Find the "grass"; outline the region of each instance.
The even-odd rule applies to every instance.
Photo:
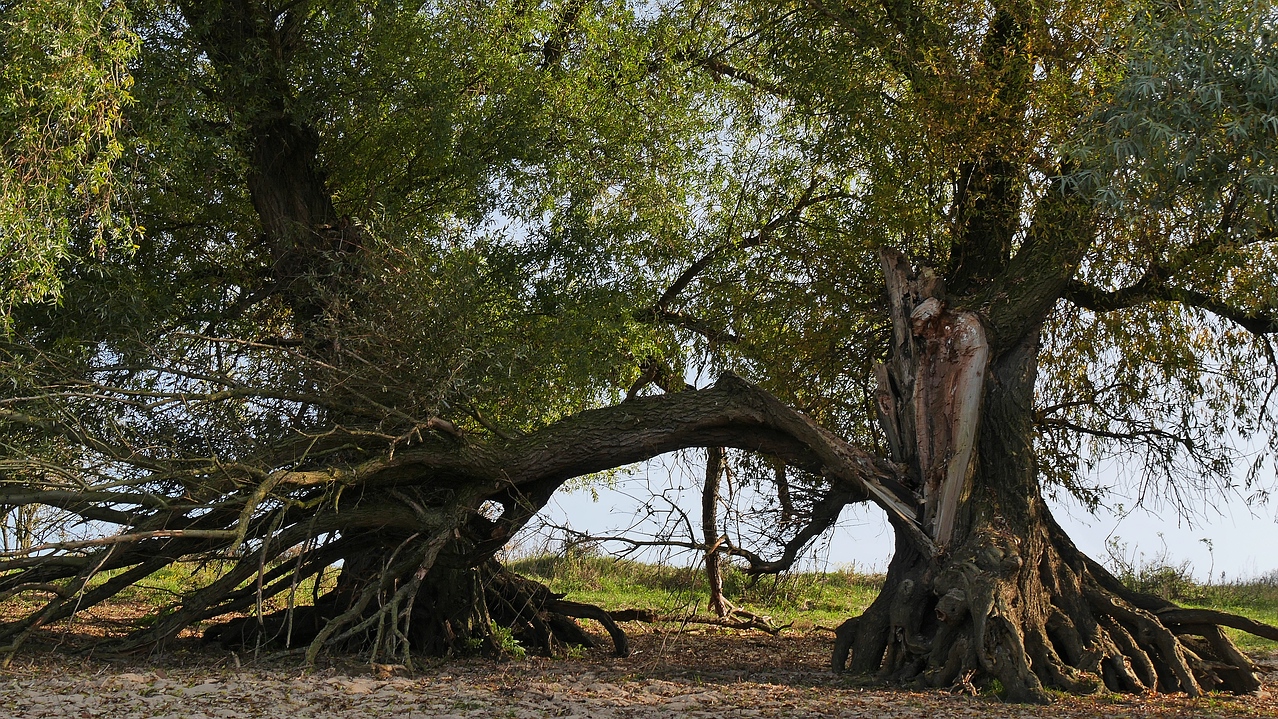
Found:
[[[509,564],[509,569],[547,584],[553,591],[569,593],[572,599],[595,604],[609,610],[628,608],[651,608],[663,613],[682,613],[696,610],[705,613],[709,594],[704,572],[698,567],[671,567],[581,553],[571,553],[564,555],[544,555],[521,559]],[[882,575],[863,575],[848,571],[817,573],[796,573],[755,579],[732,565],[723,567],[724,595],[736,606],[761,615],[771,616],[777,625],[794,622],[833,626],[864,611],[877,595],[883,579]]]
[[[135,614],[138,625],[146,625],[182,598],[220,578],[232,566],[230,561],[213,560],[202,562],[177,562],[166,566],[142,580],[124,588],[101,606],[106,607],[131,607],[128,613]],[[38,610],[52,596],[44,591],[30,591],[21,593],[0,603],[0,616],[10,619]],[[300,582],[292,594],[293,606],[312,605],[316,578],[310,577]],[[290,593],[286,591],[274,597],[266,598],[262,605],[263,614],[286,608],[289,603]],[[94,575],[84,590],[89,591],[126,570],[120,569],[103,571]],[[319,594],[323,594],[335,585],[339,569],[331,566],[324,574]],[[251,586],[257,579],[252,577],[239,585],[243,587]],[[266,567],[268,571],[275,566],[271,564]]]
[[[1129,587],[1135,590],[1159,596],[1187,607],[1220,610],[1240,615],[1278,627],[1278,569],[1258,578],[1217,583],[1199,583],[1193,577],[1189,562],[1174,564],[1160,559],[1140,565],[1119,564],[1118,577]],[[1278,650],[1278,643],[1227,627],[1226,633],[1245,651]]]
[[[558,555],[541,555],[517,560],[507,565],[514,571],[547,584],[554,591],[569,594],[572,600],[595,604],[609,610],[631,608],[652,609],[664,614],[706,613],[708,594],[706,579],[700,567],[671,567],[577,552]],[[730,564],[723,569],[725,596],[738,607],[772,618],[775,625],[793,624],[797,629],[819,625],[831,627],[863,612],[877,596],[884,577],[847,571],[794,573],[754,579]],[[1278,626],[1278,570],[1253,580],[1206,584],[1194,581],[1189,563],[1174,564],[1159,561],[1140,564],[1120,564],[1116,575],[1132,589],[1158,595],[1187,607],[1217,609]],[[218,562],[172,564],[121,592],[112,602],[146,606],[152,613],[216,579],[225,568]],[[1228,628],[1229,635],[1245,650],[1278,650],[1278,643]],[[15,597],[5,602],[7,611],[33,611],[44,598],[38,594]],[[299,583],[293,598],[296,605],[311,604],[314,578]],[[268,612],[287,606],[287,592],[267,601],[263,609]],[[321,593],[334,585],[338,571],[331,567],[324,575]],[[92,580],[90,587],[107,580],[115,572],[103,572]]]
[[[572,599],[596,604],[606,609],[651,608],[664,613],[705,612],[708,595],[706,579],[700,568],[667,567],[582,553],[543,555],[517,560],[509,565],[512,570],[548,584],[554,591],[569,593]],[[790,623],[832,626],[861,613],[876,597],[883,580],[882,575],[861,575],[847,570],[822,573],[796,573],[754,580],[736,567],[724,567],[724,595],[736,605],[761,615],[771,616],[777,625]],[[1258,579],[1210,584],[1195,582],[1188,564],[1174,565],[1165,562],[1119,568],[1118,577],[1132,589],[1161,596],[1187,607],[1217,609],[1278,626],[1278,570]],[[1244,650],[1278,650],[1278,643],[1226,627],[1227,634]]]
[[[205,562],[180,562],[169,565],[150,575],[143,580],[123,589],[116,597],[118,601],[139,603],[161,608],[218,579],[232,565],[231,561],[215,561]],[[300,606],[313,604],[314,576],[300,581],[292,593],[294,606]],[[289,601],[290,592],[286,591],[265,600],[263,608],[267,612],[285,608]],[[335,585],[338,569],[330,566],[322,578],[321,594]],[[90,581],[90,588],[104,582],[118,572],[103,572]],[[239,584],[240,588],[252,585],[256,580],[256,575]],[[266,571],[271,570],[276,564],[267,564]]]

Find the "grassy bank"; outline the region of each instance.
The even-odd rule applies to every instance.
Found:
[[[582,553],[528,557],[508,563],[512,570],[539,581],[577,601],[587,602],[609,609],[652,609],[669,616],[707,615],[708,586],[701,567],[670,567]],[[750,577],[734,566],[724,566],[724,595],[738,607],[772,619],[775,626],[792,624],[796,630],[817,626],[832,627],[864,611],[877,595],[884,577],[847,570],[794,573],[758,578]],[[1194,581],[1188,565],[1149,564],[1138,568],[1127,565],[1117,576],[1133,589],[1161,596],[1184,606],[1222,610],[1278,626],[1278,572],[1253,580],[1206,584]],[[215,580],[226,568],[217,563],[173,564],[120,593],[111,604],[131,604],[138,614],[152,614],[182,596]],[[329,567],[317,592],[313,578],[299,584],[292,595],[296,605],[311,604],[313,595],[331,590],[340,568]],[[0,613],[12,617],[36,609],[42,596],[29,593],[0,602]],[[1278,650],[1278,643],[1227,628],[1234,640],[1246,650]],[[262,607],[267,612],[286,606],[287,592]],[[113,575],[106,571],[92,580],[91,587]]]
[[[626,608],[651,608],[666,614],[696,612],[705,614],[708,595],[706,580],[701,568],[668,567],[586,554],[527,557],[509,564],[513,570],[548,584],[554,591],[568,593],[572,599],[596,604],[610,610]],[[883,579],[881,575],[866,575],[848,571],[791,574],[755,579],[734,567],[724,567],[725,596],[737,606],[773,618],[775,624],[835,626],[843,620],[861,613],[876,597]],[[1187,566],[1152,565],[1120,572],[1120,578],[1133,589],[1158,595],[1188,607],[1218,609],[1278,626],[1278,572],[1253,580],[1211,584],[1195,583]],[[1227,628],[1234,640],[1246,650],[1278,650],[1278,643]]]
[[[695,612],[706,614],[708,591],[705,575],[699,567],[670,567],[582,554],[540,556],[518,560],[509,565],[512,570],[543,582],[555,591],[568,593],[572,599],[596,604],[610,610],[626,608],[649,608],[668,614]],[[775,624],[818,625],[833,626],[863,611],[877,595],[882,582],[882,575],[866,575],[848,571],[817,573],[796,573],[755,579],[734,567],[724,566],[724,595],[738,607],[773,618]]]
[[[1153,563],[1138,567],[1128,566],[1120,567],[1119,578],[1128,586],[1139,591],[1157,595],[1187,607],[1215,609],[1241,615],[1278,627],[1278,571],[1273,571],[1258,578],[1215,583],[1202,583],[1194,580],[1189,564]],[[1228,628],[1227,632],[1239,646],[1247,650],[1278,650],[1278,643]]]

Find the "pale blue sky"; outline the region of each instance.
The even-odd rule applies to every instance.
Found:
[[[1227,579],[1258,577],[1278,570],[1278,521],[1275,503],[1250,507],[1238,497],[1209,500],[1192,523],[1177,516],[1170,508],[1157,514],[1140,509],[1121,517],[1105,510],[1094,516],[1074,502],[1052,502],[1052,511],[1080,549],[1107,566],[1111,565],[1106,545],[1114,537],[1124,546],[1126,560],[1141,563],[1163,556],[1173,564],[1189,561],[1197,580],[1206,580],[1210,569],[1218,582],[1223,571]],[[577,530],[597,534],[628,526],[653,488],[666,489],[679,483],[695,487],[699,468],[690,461],[681,464],[667,455],[619,479],[617,489],[598,489],[598,502],[585,490],[556,495],[544,513],[554,523],[566,522]],[[880,509],[870,506],[846,509],[834,534],[821,540],[829,546],[825,556],[815,560],[833,566],[853,564],[865,570],[884,571],[892,551],[892,535]],[[700,498],[693,492],[669,491],[669,496],[696,520]]]

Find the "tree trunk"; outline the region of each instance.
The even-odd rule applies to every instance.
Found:
[[[113,652],[139,651],[166,642],[191,625],[233,613],[256,615],[209,629],[208,637],[231,645],[304,647],[311,659],[324,647],[372,647],[375,656],[406,656],[408,651],[448,652],[483,644],[494,623],[527,632],[538,646],[583,642],[563,617],[597,619],[609,631],[619,654],[627,651],[625,637],[604,612],[554,596],[544,588],[497,571],[489,560],[568,479],[691,447],[730,447],[777,457],[808,472],[822,472],[834,489],[823,528],[841,505],[871,496],[907,526],[913,505],[901,491],[899,468],[837,437],[753,385],[726,373],[712,388],[635,399],[619,405],[583,412],[526,435],[487,439],[441,428],[396,451],[333,454],[319,466],[258,471],[214,461],[204,469],[182,464],[183,475],[200,476],[208,501],[196,505],[175,493],[166,503],[149,494],[67,492],[55,489],[5,493],[5,505],[50,505],[94,522],[112,516],[124,526],[114,537],[51,544],[32,557],[20,552],[0,557],[0,598],[36,588],[58,587],[55,595],[28,614],[0,624],[0,662],[11,656],[39,629],[109,599],[129,585],[171,563],[217,555],[234,559],[223,575],[184,596],[151,624],[112,644]],[[278,597],[295,597],[296,589],[340,561],[343,567],[337,589],[308,607],[258,618],[256,609]],[[307,451],[358,445],[359,438],[336,432]],[[85,585],[97,573],[110,571],[111,578],[90,588]],[[486,503],[502,507],[496,518],[480,511]],[[63,427],[32,418],[43,429]]]
[[[1103,685],[1114,691],[1181,691],[1193,696],[1214,688],[1248,693],[1259,688],[1252,663],[1214,625],[1179,619],[1171,602],[1127,590],[1105,569],[1079,552],[1052,518],[1040,494],[1033,450],[1033,403],[1039,345],[1038,331],[992,358],[977,315],[947,307],[940,282],[926,270],[913,274],[900,254],[883,254],[894,318],[894,347],[888,364],[879,368],[878,411],[896,461],[911,467],[914,491],[921,496],[918,519],[935,544],[929,549],[898,527],[897,549],[881,594],[866,612],[839,628],[833,659],[834,668],[876,674],[879,679],[931,686],[974,685],[994,688],[1013,701],[1047,702],[1047,688],[1086,693]]]
[[[719,531],[717,513],[720,485],[724,469],[724,450],[720,447],[711,447],[707,450],[707,460],[702,499],[702,527],[705,546],[705,569],[708,585],[708,610],[720,618],[725,617],[732,609],[732,605],[724,598],[719,547],[721,535]]]
[[[452,656],[481,652],[495,656],[512,651],[510,640],[549,656],[560,655],[570,645],[594,646],[594,640],[576,623],[575,618],[597,619],[611,635],[618,656],[629,655],[628,638],[605,611],[589,605],[566,601],[541,584],[510,572],[492,557],[504,542],[481,541],[482,532],[491,535],[493,523],[476,512],[466,511],[465,492],[451,498],[451,516],[460,521],[444,524],[435,532],[373,532],[369,542],[355,543],[343,556],[343,564],[336,587],[318,598],[314,605],[289,608],[266,615],[239,618],[210,627],[203,637],[228,647],[286,649],[305,648],[311,662],[324,647],[368,653],[370,661],[394,661],[411,666],[413,656]]]

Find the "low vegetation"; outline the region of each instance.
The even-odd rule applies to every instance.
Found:
[[[512,570],[544,583],[556,592],[568,593],[574,599],[595,604],[609,610],[636,608],[653,609],[664,616],[706,614],[709,595],[705,574],[697,567],[673,567],[584,553],[569,553],[524,558],[510,564]],[[772,619],[775,625],[794,624],[799,627],[816,625],[833,626],[865,610],[878,594],[884,576],[877,574],[860,574],[851,569],[838,569],[828,572],[796,572],[764,577],[752,577],[736,566],[726,565],[723,569],[724,595],[737,607]]]
[[[1272,570],[1258,577],[1206,583],[1197,581],[1188,562],[1173,563],[1164,557],[1159,557],[1152,561],[1139,564],[1118,562],[1117,575],[1130,589],[1158,596],[1190,608],[1216,609],[1240,615],[1272,625],[1278,625],[1278,570]],[[1230,628],[1224,629],[1240,648],[1249,651],[1278,649],[1278,643]]]
[[[512,570],[543,582],[554,590],[607,609],[652,608],[664,615],[705,615],[709,589],[700,567],[671,567],[584,553],[527,557],[511,564]],[[793,624],[795,628],[834,625],[865,610],[877,595],[883,580],[882,574],[861,574],[848,567],[825,572],[796,572],[756,579],[735,566],[724,568],[724,595],[738,607],[772,618],[775,625]],[[1162,560],[1134,566],[1119,566],[1117,574],[1130,589],[1156,595],[1188,607],[1219,609],[1271,624],[1278,624],[1278,570],[1258,578],[1215,583],[1197,582],[1188,563],[1174,564]],[[1227,628],[1234,641],[1247,651],[1278,650],[1278,643]]]
[[[708,617],[708,589],[704,573],[699,566],[681,567],[614,558],[591,552],[533,555],[510,562],[514,572],[536,580],[575,601],[589,602],[610,611],[647,608],[666,620]],[[859,615],[871,604],[882,586],[884,575],[858,572],[855,567],[840,567],[825,571],[793,572],[764,577],[750,576],[738,566],[725,565],[723,575],[725,596],[738,608],[769,619],[773,625],[798,631],[834,627],[849,617]],[[1219,609],[1278,626],[1278,569],[1256,578],[1213,582],[1197,581],[1188,562],[1174,563],[1161,556],[1152,561],[1118,563],[1115,574],[1132,590],[1156,595],[1187,607]],[[208,563],[172,564],[119,594],[112,603],[131,606],[142,623],[172,601],[217,579],[226,567]],[[308,579],[292,591],[264,601],[262,610],[267,613],[286,607],[289,596],[297,607],[312,604],[317,593],[314,579]],[[1276,651],[1278,643],[1228,628],[1231,638],[1246,651]],[[0,602],[0,613],[7,615],[33,610],[36,598],[19,595]],[[334,566],[322,577],[318,594],[331,589],[340,568]],[[109,579],[112,572],[103,572],[90,586]]]

